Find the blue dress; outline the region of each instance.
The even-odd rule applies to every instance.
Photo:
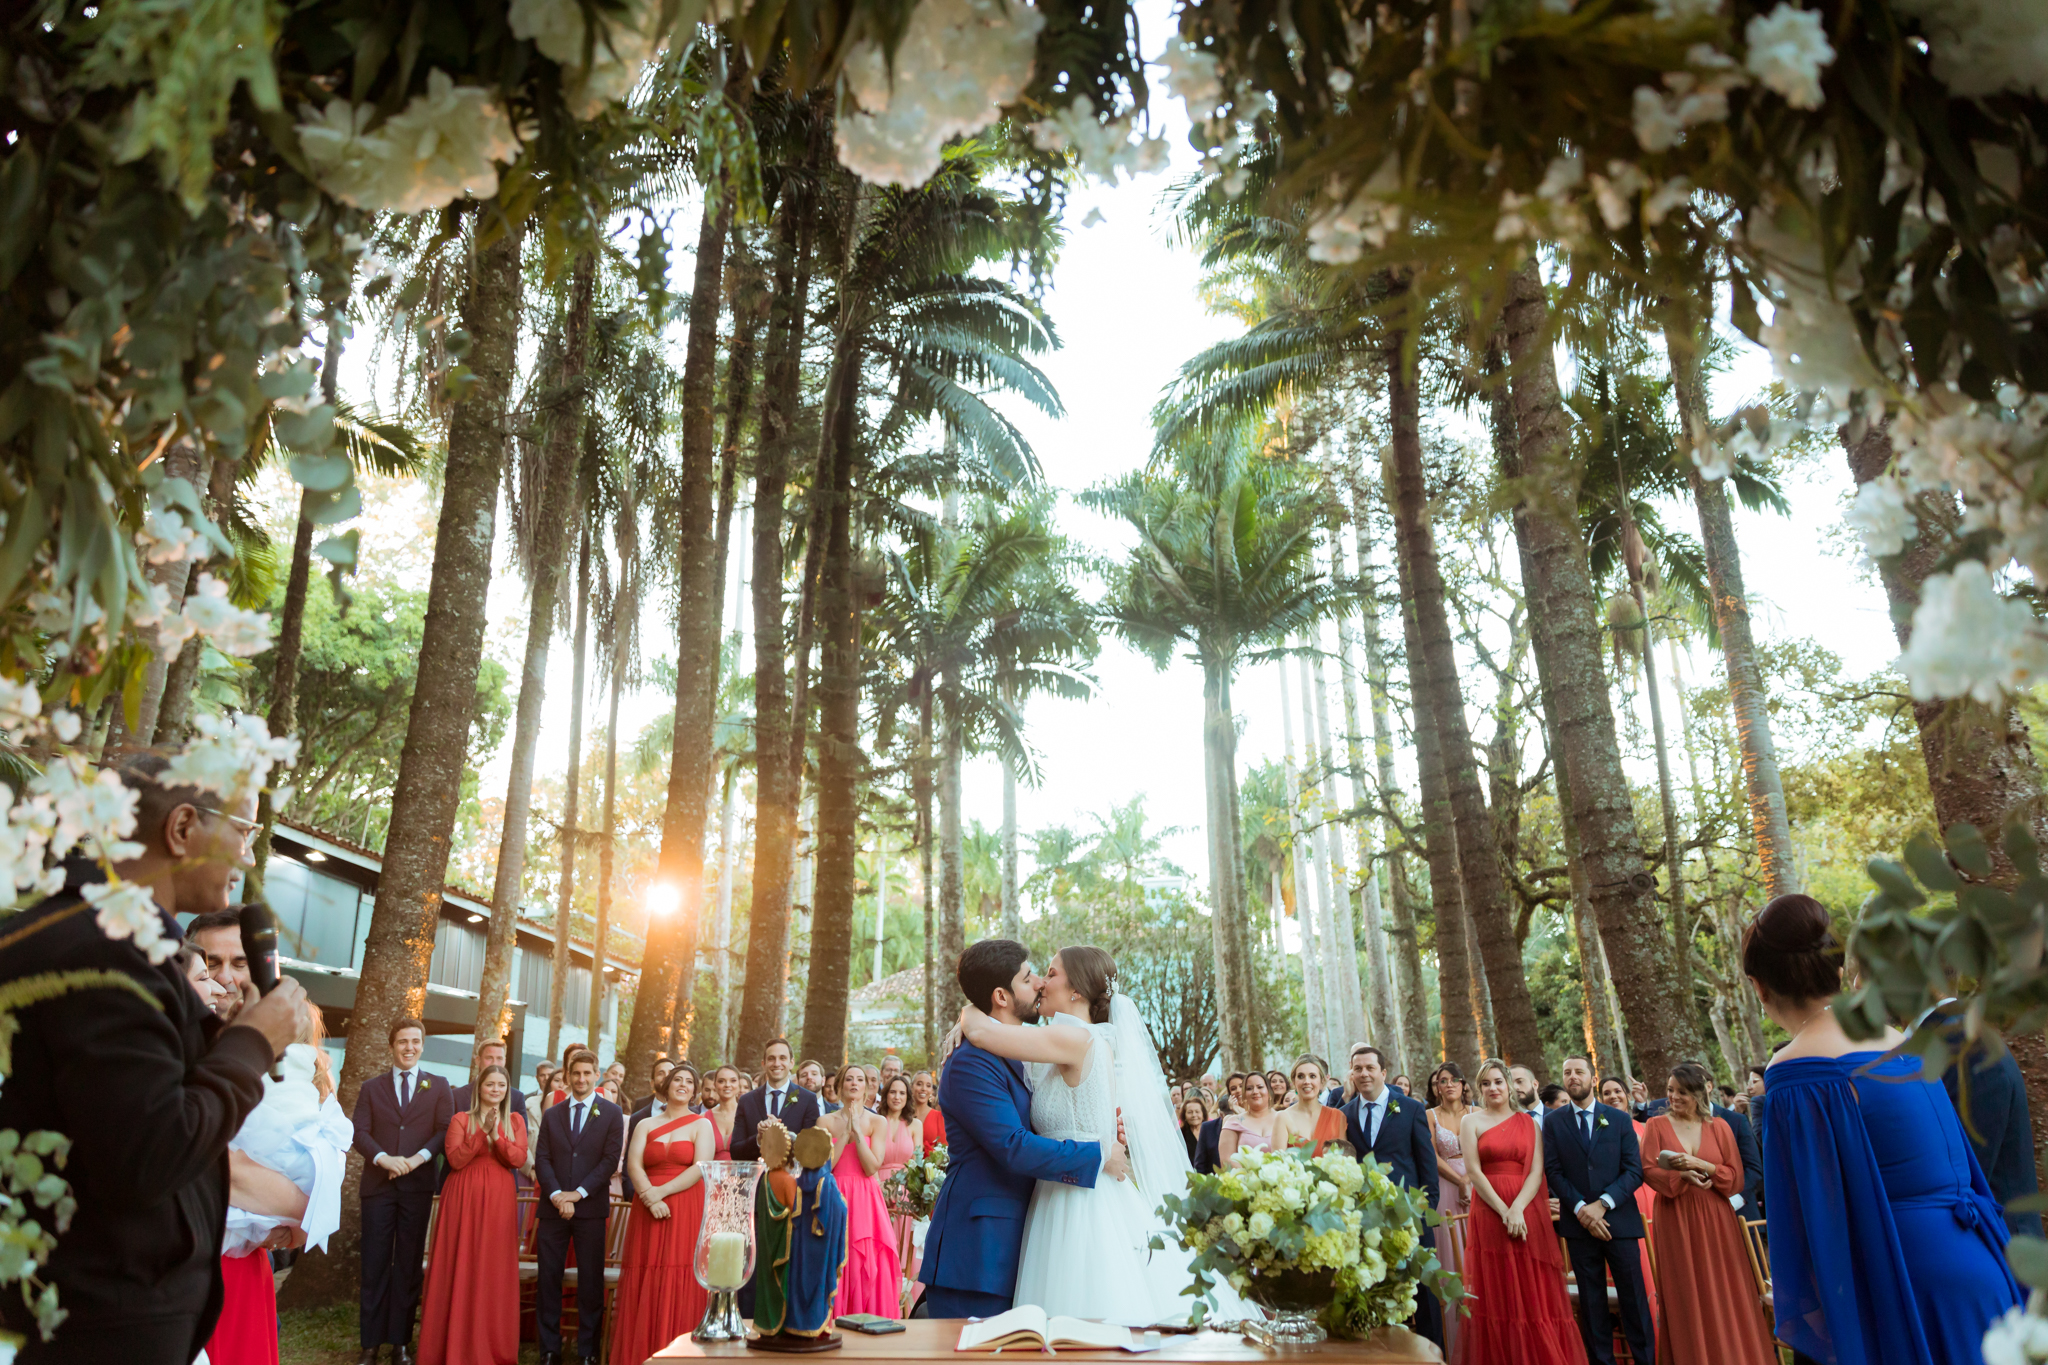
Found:
[[[1807,1357],[1840,1365],[1976,1365],[1991,1321],[2025,1299],[2005,1260],[2007,1228],[1943,1088],[1911,1056],[1875,1063],[1881,1052],[1866,1051],[1835,1058],[1793,1058],[1773,1064],[1766,1075],[1769,1118],[1763,1137],[1769,1244],[1778,1337]]]

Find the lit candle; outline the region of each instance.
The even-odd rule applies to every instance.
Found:
[[[719,1231],[709,1237],[706,1265],[706,1278],[710,1288],[722,1290],[738,1289],[744,1281],[747,1244],[746,1234],[736,1231]]]

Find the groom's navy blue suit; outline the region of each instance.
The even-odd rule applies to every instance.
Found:
[[[1103,1161],[1099,1143],[1044,1138],[1030,1131],[1030,1095],[1021,1065],[962,1042],[945,1063],[937,1099],[945,1121],[949,1160],[925,1243],[920,1276],[928,1287],[925,1300],[931,1318],[987,1317],[1011,1308],[1026,1212],[1036,1178],[1094,1188]]]
[[[1347,1138],[1360,1159],[1370,1156],[1389,1168],[1390,1177],[1398,1186],[1425,1189],[1431,1209],[1438,1205],[1439,1183],[1435,1149],[1425,1121],[1425,1107],[1391,1085],[1384,1087],[1369,1114],[1364,1095],[1356,1095],[1342,1108],[1347,1120]],[[1410,1324],[1415,1331],[1440,1347],[1444,1340],[1441,1303],[1427,1290],[1418,1293],[1417,1310]],[[1434,1246],[1434,1229],[1424,1230],[1427,1244]]]

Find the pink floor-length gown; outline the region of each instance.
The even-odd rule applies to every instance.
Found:
[[[1457,1131],[1444,1128],[1431,1109],[1431,1133],[1436,1152],[1442,1163],[1462,1176],[1466,1174],[1466,1164]],[[1437,1244],[1440,1261],[1447,1267],[1464,1273],[1466,1224],[1446,1222],[1439,1230]],[[1437,1211],[1448,1219],[1452,1216],[1471,1212],[1468,1191],[1451,1181],[1442,1178],[1440,1172]],[[1460,1325],[1459,1314],[1453,1311],[1445,1313],[1443,1349],[1447,1357],[1453,1352]]]
[[[905,1284],[905,1299],[913,1297],[916,1291],[916,1278],[921,1258],[915,1239],[915,1219],[908,1215],[890,1215],[899,1264]],[[920,1151],[920,1136],[908,1122],[900,1125],[896,1133],[885,1140],[882,1164],[874,1177],[883,1186]]]
[[[848,1140],[832,1170],[847,1207],[847,1258],[835,1304],[835,1314],[869,1313],[887,1317],[900,1316],[903,1281],[895,1234],[877,1176],[864,1172],[854,1145],[858,1137]]]

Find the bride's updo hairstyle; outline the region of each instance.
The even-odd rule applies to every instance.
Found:
[[[1794,1003],[1834,996],[1841,989],[1843,950],[1833,934],[1828,910],[1817,900],[1804,894],[1788,894],[1771,900],[1745,929],[1742,950],[1742,970],[1775,998]]]
[[[1070,988],[1088,1002],[1090,1022],[1101,1024],[1110,1021],[1112,988],[1116,977],[1116,966],[1113,958],[1107,951],[1092,946],[1082,945],[1060,949],[1058,955]]]

